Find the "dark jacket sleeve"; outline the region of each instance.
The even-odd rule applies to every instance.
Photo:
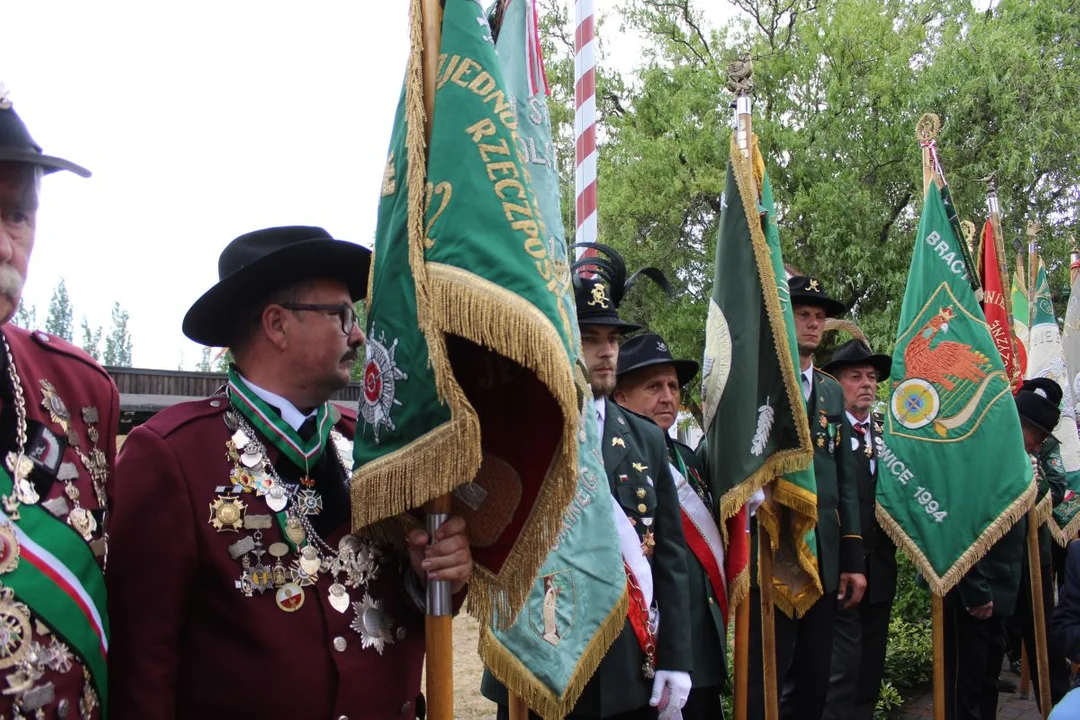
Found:
[[[959,582],[956,587],[964,606],[969,609],[983,606],[994,600],[990,585],[977,562]]]
[[[667,458],[666,445],[661,435],[657,433],[652,456],[658,471],[654,479],[657,501],[654,557],[652,565],[656,598],[660,609],[660,622],[657,635],[657,669],[691,672],[692,667],[690,634],[688,621],[689,607],[685,590],[688,580],[686,558],[686,543],[683,531],[679,501]]]
[[[196,518],[173,447],[154,431],[143,427],[133,430],[120,452],[110,494],[113,503],[109,520],[110,548],[106,578],[111,625],[110,668],[110,715],[115,718],[145,718],[164,719],[174,717],[179,688],[178,668],[184,621],[188,613],[191,588],[195,586],[197,569],[197,522],[206,518]]]
[[[839,562],[840,573],[865,573],[865,560],[863,554],[863,547],[856,465],[857,461],[851,448],[851,424],[841,415],[837,468],[838,502],[841,536]],[[841,394],[841,411],[844,407]]]
[[[1048,487],[1052,499],[1052,503],[1055,507],[1063,501],[1066,490],[1066,477],[1059,444],[1056,444],[1045,453],[1040,456],[1040,470],[1043,479],[1039,487],[1039,493],[1040,499]]]
[[[1060,587],[1058,603],[1053,614],[1051,630],[1053,634],[1065,649],[1066,656],[1073,661],[1080,659],[1080,541],[1074,541],[1069,544],[1067,551],[1067,563],[1064,584]]]

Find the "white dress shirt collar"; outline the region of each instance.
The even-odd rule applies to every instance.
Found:
[[[258,396],[268,404],[278,409],[282,418],[294,431],[299,431],[300,426],[309,418],[316,417],[317,409],[307,414],[302,413],[291,401],[271,391],[262,388],[241,375],[243,382]]]

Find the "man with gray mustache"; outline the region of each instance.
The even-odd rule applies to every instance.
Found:
[[[107,548],[106,521],[106,484],[112,471],[119,411],[119,394],[107,373],[82,351],[56,336],[16,327],[10,322],[19,304],[36,235],[39,190],[44,176],[62,169],[89,178],[88,170],[68,161],[42,154],[0,83],[0,380],[0,503],[0,688],[0,717],[100,718],[108,688],[106,658],[109,640],[103,572]]]

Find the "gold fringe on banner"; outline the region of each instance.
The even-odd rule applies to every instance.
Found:
[[[482,566],[474,568],[469,599],[469,613],[485,622],[496,621],[499,628],[506,629],[512,625],[518,609],[525,603],[535,578],[559,532],[563,515],[576,490],[578,473],[577,456],[578,401],[579,392],[566,348],[557,329],[541,311],[517,294],[465,270],[446,264],[429,262],[427,266],[434,300],[433,322],[439,332],[461,337],[486,348],[533,372],[559,406],[563,417],[562,437],[536,497],[528,519],[497,574]]]
[[[749,219],[760,217],[757,202],[759,188],[753,171],[742,156],[733,133],[730,144],[730,158],[751,237],[759,279],[763,292],[763,300],[781,367],[796,367],[787,339],[787,329],[767,242],[760,225]],[[784,373],[784,385],[793,414],[799,441],[798,447],[774,453],[761,467],[742,482],[726,491],[719,500],[720,520],[724,521],[736,514],[755,492],[782,475],[808,468],[813,460],[813,450],[802,392],[794,373]],[[755,134],[753,144],[755,163],[762,163]],[[813,517],[816,523],[816,503]]]
[[[997,519],[990,523],[970,547],[962,554],[944,574],[939,576],[921,550],[902,528],[884,509],[880,504],[876,502],[875,511],[878,522],[892,540],[909,558],[926,581],[933,594],[943,596],[957,584],[963,577],[1012,527],[1033,505],[1037,492],[1035,480]]]
[[[410,12],[410,51],[405,81],[405,110],[407,165],[407,235],[409,247],[409,263],[416,290],[417,323],[425,338],[439,398],[450,406],[451,419],[400,449],[362,466],[354,472],[351,492],[353,530],[359,530],[384,518],[398,515],[448,493],[475,476],[481,464],[479,420],[453,377],[443,336],[431,326],[432,304],[424,258],[426,198],[426,155],[421,0],[412,0]]]
[[[1046,525],[1050,530],[1052,538],[1060,547],[1065,548],[1072,540],[1077,539],[1080,534],[1080,513],[1077,513],[1064,527],[1060,527],[1055,519]]]
[[[560,720],[570,714],[581,694],[611,646],[623,631],[628,609],[628,598],[625,590],[620,599],[599,627],[571,674],[571,679],[561,697],[555,696],[547,686],[493,635],[486,626],[482,626],[478,650],[483,663],[509,692],[521,697],[529,708],[546,720]]]
[[[752,159],[749,164],[743,158],[733,134],[730,145],[730,158],[748,226],[768,321],[781,370],[791,367],[792,372],[782,372],[785,390],[799,440],[797,447],[775,453],[754,473],[722,496],[719,503],[722,522],[736,514],[756,491],[773,482],[772,501],[790,510],[793,516],[787,528],[781,528],[780,512],[765,504],[758,510],[757,519],[768,528],[773,539],[773,550],[778,549],[781,536],[790,536],[794,543],[799,566],[808,578],[807,586],[794,594],[784,584],[777,584],[776,605],[789,614],[805,612],[822,593],[816,557],[805,541],[805,534],[816,526],[817,518],[816,496],[782,478],[786,474],[807,469],[813,462],[813,450],[804,400],[794,371],[796,359],[792,355],[788,339],[788,331],[767,241],[760,224],[751,219],[760,217],[758,206],[759,191],[764,180],[764,163],[754,134],[752,142]],[[729,608],[736,604],[729,600]]]

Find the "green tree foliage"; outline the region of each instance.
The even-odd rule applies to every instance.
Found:
[[[1007,246],[1020,239],[1029,218],[1043,222],[1042,242],[1056,296],[1063,301],[1068,283],[1066,236],[1074,224],[1080,168],[1080,17],[1066,0],[1002,0],[990,11],[978,11],[966,0],[734,0],[740,14],[722,27],[710,27],[703,17],[704,0],[629,0],[622,13],[625,25],[644,34],[646,41],[636,77],[626,80],[602,71],[597,83],[600,106],[599,194],[600,238],[624,252],[630,266],[657,265],[676,283],[678,301],[666,304],[648,290],[627,299],[626,315],[663,334],[678,356],[701,357],[704,339],[703,326],[731,127],[731,94],[726,88],[726,65],[749,52],[754,64],[754,121],[778,205],[786,261],[823,279],[829,292],[844,301],[877,350],[892,349],[921,202],[921,156],[914,128],[921,113],[934,112],[941,117],[940,156],[962,219],[985,219],[985,187],[977,180],[996,171]],[[561,28],[546,22],[547,68],[555,86],[572,62]],[[572,95],[551,97],[558,137],[572,136]],[[562,150],[569,162],[564,200],[572,201],[572,145]],[[572,229],[572,212],[563,218]]]
[[[45,325],[45,331],[70,342],[73,342],[73,311],[66,287],[65,280],[61,278],[54,290],[49,305],[48,314]]]
[[[122,310],[119,302],[115,302],[111,313],[112,327],[109,334],[106,338],[103,359],[104,365],[115,367],[132,367],[132,340],[128,326],[129,316],[127,310]]]
[[[82,330],[82,341],[81,346],[84,351],[96,360],[100,360],[100,347],[102,336],[102,327],[92,329],[85,314],[82,318],[81,328]]]
[[[36,311],[36,307],[32,305],[28,306],[21,298],[11,322],[15,325],[24,329],[33,330],[37,328]]]
[[[213,372],[213,363],[212,348],[208,347],[203,347],[200,359],[196,366],[195,370],[198,372]]]

